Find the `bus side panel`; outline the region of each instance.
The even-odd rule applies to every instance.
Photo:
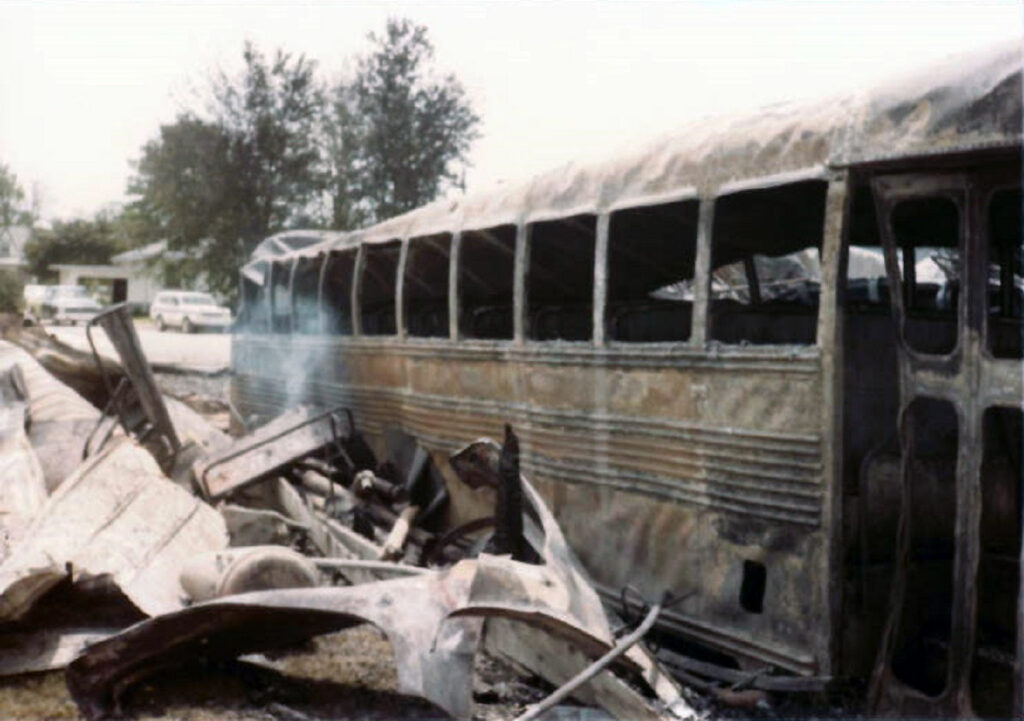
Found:
[[[667,627],[741,659],[770,663],[798,673],[816,673],[827,667],[827,546],[822,524],[821,385],[818,355],[738,354],[725,358],[691,354],[669,358],[655,368],[638,353],[538,349],[429,347],[382,340],[367,342],[310,337],[240,336],[235,339],[234,401],[243,412],[266,416],[299,402],[352,407],[361,430],[374,441],[388,425],[401,426],[439,456],[484,435],[500,439],[504,423],[512,423],[521,439],[523,473],[541,489],[572,544],[602,590],[613,597],[628,583],[653,599],[666,590],[688,596],[663,618]],[[481,515],[481,494],[455,487],[450,518],[455,523]]]

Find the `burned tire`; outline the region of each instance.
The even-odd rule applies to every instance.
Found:
[[[195,327],[191,320],[187,317],[185,317],[182,322],[182,327],[181,325],[182,332],[189,334],[193,333],[195,331]]]
[[[161,332],[165,331],[166,325],[162,317],[158,315],[155,320],[157,331]]]

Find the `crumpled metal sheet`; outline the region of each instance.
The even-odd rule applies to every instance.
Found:
[[[40,672],[63,668],[90,646],[111,637],[124,629],[119,626],[85,626],[75,627],[46,625],[46,627],[30,629],[19,633],[5,633],[0,640],[0,677]]]
[[[399,691],[424,697],[457,718],[470,718],[473,658],[482,621],[475,619],[444,621],[449,612],[465,599],[476,568],[474,562],[465,562],[445,571],[433,571],[417,576],[348,587],[262,591],[214,600],[143,622],[108,640],[91,647],[67,668],[68,689],[84,714],[91,719],[101,718],[117,710],[117,695],[127,684],[162,669],[194,663],[201,659],[224,659],[292,644],[316,635],[338,631],[362,623],[371,623],[387,634],[396,658]]]
[[[385,632],[396,656],[399,691],[425,698],[459,719],[470,718],[473,661],[484,616],[510,617],[568,641],[580,651],[579,665],[605,652],[613,645],[607,629],[595,636],[564,611],[573,601],[551,569],[486,555],[442,571],[428,571],[419,576],[338,588],[297,589],[253,592],[211,601],[142,622],[114,637],[90,647],[68,667],[67,682],[73,697],[87,717],[94,720],[119,712],[118,696],[128,685],[164,669],[207,661],[222,660],[292,644],[316,635],[335,632],[367,621]],[[620,718],[669,719],[691,714],[678,694],[666,704],[674,708],[666,712],[620,681],[610,691],[606,681],[597,696]],[[643,665],[630,658],[625,664],[634,673],[643,673]],[[513,602],[506,604],[487,601],[496,593]],[[560,665],[556,679],[568,672]]]
[[[7,341],[0,340],[0,373],[17,366],[23,380],[24,400],[26,406],[28,438],[41,465],[47,489],[51,492],[80,465],[83,460],[86,440],[100,418],[100,412],[71,388],[57,380],[28,352]]]
[[[159,670],[205,660],[220,660],[283,646],[368,621],[386,634],[395,654],[400,692],[424,697],[460,720],[470,718],[473,661],[484,616],[506,615],[511,607],[519,620],[570,641],[588,657],[595,657],[612,647],[608,633],[595,636],[579,626],[564,609],[572,605],[566,589],[554,581],[554,573],[545,567],[531,566],[500,557],[483,556],[442,571],[429,571],[419,576],[346,587],[265,591],[218,599],[143,622],[110,639],[91,647],[67,668],[68,687],[80,708],[90,719],[101,718],[118,711],[118,695],[125,686]],[[630,707],[634,718],[672,718],[651,709],[635,691],[635,706]],[[488,591],[517,597],[508,607],[486,603]]]
[[[203,531],[185,543],[177,539],[173,527],[179,507],[198,504],[187,492],[169,493],[168,484],[144,449],[108,451],[114,458],[96,457],[83,467],[86,441],[92,431],[94,440],[104,437],[106,428],[96,428],[102,414],[70,387],[50,374],[31,353],[0,339],[0,579],[0,676],[62,668],[92,643],[108,638],[143,616],[118,592],[119,604],[107,603],[110,575],[133,591],[137,605],[156,613],[179,607],[184,594],[174,590],[179,574],[166,563],[168,554],[187,556],[212,534]],[[186,445],[181,485],[191,486],[191,463],[201,454],[228,444],[228,438],[180,402],[166,398],[174,425]],[[185,533],[192,534],[197,524],[213,529],[222,525],[211,508],[182,526]],[[72,563],[71,576],[80,581],[71,595],[49,591],[68,575],[67,562]],[[140,567],[137,580],[130,579],[132,564],[155,563],[152,573],[162,575],[155,583]],[[108,474],[125,474],[132,483],[112,493]],[[79,488],[63,490],[60,484],[73,477]],[[119,429],[113,429],[112,444],[125,441]],[[83,478],[84,468],[94,469]],[[212,548],[223,547],[219,539]],[[173,515],[161,516],[167,508]]]
[[[5,676],[63,668],[88,646],[116,634],[145,617],[118,590],[107,583],[74,584],[67,580],[40,599],[22,620],[0,624],[0,677]]]
[[[486,631],[489,649],[557,685],[567,681],[614,647],[615,641],[597,594],[585,581],[579,564],[571,554],[563,555],[545,555],[545,564],[540,566],[515,562],[503,557],[483,555],[476,559],[477,569],[466,602],[450,614],[450,618],[480,617],[489,619]],[[696,714],[682,696],[680,688],[643,647],[636,645],[614,662],[612,668],[645,680],[654,698],[646,696],[606,670],[572,694],[585,703],[600,705],[617,718],[626,721],[666,721],[670,719],[695,718]],[[545,545],[545,554],[561,548],[569,551],[555,525],[553,543]],[[549,511],[541,504],[534,507],[546,528],[545,519],[554,524]],[[534,489],[524,482],[523,488],[532,504],[541,501]]]
[[[11,546],[19,541],[30,523],[45,503],[47,496],[43,470],[25,432],[26,410],[24,380],[16,365],[0,373],[0,562],[8,555]]]
[[[516,569],[512,577],[502,565],[493,566],[485,555],[477,559],[489,573],[480,573],[474,583],[468,603],[452,615],[478,616],[514,620],[544,632],[540,634],[512,628],[503,620],[489,630],[489,647],[559,686],[615,644],[601,601],[586,571],[569,546],[557,522],[532,483],[520,476],[524,496],[538,522],[525,513],[525,534],[544,561],[544,565]],[[679,686],[646,649],[637,644],[626,652],[620,661],[641,675],[660,703],[656,706],[611,674],[603,673],[574,694],[583,702],[598,704],[620,719],[639,719],[696,716],[682,696]],[[459,478],[472,486],[496,484],[502,448],[492,439],[482,438],[453,453],[449,461]],[[532,573],[549,576],[523,587],[522,578]],[[553,642],[552,635],[570,643],[569,647]]]
[[[333,632],[365,621],[379,627],[387,636],[395,653],[400,691],[424,697],[457,718],[470,718],[473,661],[485,617],[518,621],[520,629],[538,630],[569,642],[578,653],[568,665],[560,659],[534,660],[533,671],[558,679],[575,672],[614,645],[614,638],[596,592],[589,586],[555,522],[535,490],[524,480],[524,491],[538,522],[528,521],[530,542],[541,551],[542,566],[485,554],[442,571],[424,570],[423,575],[346,587],[263,591],[214,600],[143,622],[89,649],[68,667],[67,681],[74,698],[88,718],[100,718],[118,710],[118,695],[129,685],[159,670],[204,660],[224,659],[294,643],[314,635]],[[619,680],[609,682],[606,671],[595,697],[620,718],[667,719],[693,715],[667,674],[655,673],[649,656],[637,647],[619,664],[649,682],[658,701],[650,700]],[[493,440],[471,448],[475,457],[493,457]]]
[[[545,563],[541,566],[524,565],[514,573],[522,577],[537,576],[530,588],[543,595],[543,604],[573,622],[607,646],[614,642],[600,599],[568,544],[552,514],[531,484],[525,478],[520,477],[525,499],[537,516],[538,525],[527,516],[526,535]],[[471,444],[453,454],[451,463],[457,474],[469,476],[475,483],[495,484],[501,448],[494,440],[485,438]],[[508,591],[509,578],[499,582],[502,567],[485,565],[491,571],[476,581],[470,603],[482,607],[499,605],[511,611],[518,605],[524,610],[535,608],[538,599],[532,594],[525,597]],[[486,586],[487,579],[498,584],[496,588]],[[480,562],[486,564],[486,556],[481,556]]]
[[[167,479],[146,450],[122,436],[81,466],[50,498],[0,569],[0,621],[14,620],[25,614],[37,598],[70,574],[75,580],[107,576],[142,611],[152,616],[181,608],[185,597],[178,578],[183,561],[201,551],[226,548],[228,541],[225,523],[216,511]]]
[[[42,466],[47,488],[50,493],[81,464],[86,455],[86,442],[92,434],[91,454],[107,431],[106,426],[96,429],[101,420],[101,412],[65,381],[79,380],[77,387],[103,388],[100,375],[91,358],[67,348],[49,347],[33,337],[32,353],[8,341],[0,339],[0,372],[17,365],[25,381],[29,439]],[[182,486],[191,487],[192,481],[191,465],[205,455],[219,451],[231,444],[231,439],[182,402],[165,396],[165,403],[175,430],[183,446],[169,475]],[[54,376],[33,354],[57,369],[60,378]],[[119,369],[108,360],[108,373],[119,374]],[[116,425],[116,419],[107,418],[102,423]],[[119,427],[112,431],[115,437],[123,434]],[[105,394],[95,400],[101,404],[105,402]],[[22,336],[21,342],[30,338]]]

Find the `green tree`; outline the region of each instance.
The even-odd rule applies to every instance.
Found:
[[[322,189],[322,166],[318,134],[323,104],[322,92],[315,76],[316,64],[302,56],[295,57],[278,49],[271,63],[250,43],[246,43],[244,51],[245,70],[242,76],[234,79],[222,73],[213,88],[217,121],[230,139],[231,158],[239,174],[240,198],[245,204],[245,239],[256,243],[269,233],[289,227],[296,218],[307,220],[318,200]]]
[[[177,284],[192,285],[207,268],[206,281],[214,290],[223,291],[232,287],[233,273],[244,257],[244,200],[240,198],[239,177],[231,155],[232,137],[220,126],[189,115],[181,115],[174,124],[161,126],[159,137],[144,146],[128,191],[137,198],[125,208],[125,217],[142,236],[152,239],[166,239],[171,249],[185,251],[185,259],[162,264],[163,275],[173,277]],[[218,242],[209,245],[205,238],[216,238]]]
[[[110,262],[110,257],[124,249],[117,241],[110,220],[102,217],[91,220],[78,219],[69,221],[55,221],[51,230],[40,229],[33,232],[33,236],[25,245],[25,256],[30,272],[38,277],[45,277],[51,274],[50,265],[62,263],[91,264],[105,264]]]
[[[20,312],[24,304],[24,299],[23,295],[24,287],[24,282],[20,273],[12,270],[0,270],[0,313],[13,313]]]
[[[333,91],[333,97],[325,111],[323,124],[328,176],[327,188],[331,209],[330,228],[346,230],[358,228],[372,218],[373,213],[363,193],[360,178],[363,161],[360,156],[362,138],[367,134],[367,130],[356,110],[355,96],[351,87],[340,83]]]
[[[374,50],[358,60],[352,80],[334,87],[327,103],[312,61],[279,51],[269,61],[251,44],[244,45],[244,69],[237,77],[219,73],[210,86],[209,109],[183,113],[143,147],[128,189],[134,200],[124,211],[141,238],[166,239],[171,250],[184,251],[185,261],[175,261],[174,276],[188,283],[202,275],[210,289],[229,295],[236,294],[237,270],[258,242],[272,233],[289,228],[319,226],[350,228],[399,213],[434,199],[449,186],[457,185],[479,122],[457,80],[450,75],[437,78],[429,69],[434,54],[424,28],[403,20],[391,20],[384,37],[370,36]]]
[[[111,224],[114,237],[118,246],[126,250],[143,246],[163,238],[162,234],[153,219],[133,203],[112,208],[108,211],[102,211],[98,215],[105,214]]]
[[[25,196],[24,190],[18,182],[16,175],[4,164],[0,162],[0,228],[6,227],[18,224],[31,224],[30,215],[20,208]]]
[[[353,79],[334,88],[327,127],[331,174],[332,226],[346,228],[364,220],[380,221],[433,200],[447,188],[459,185],[471,143],[477,138],[480,120],[472,108],[461,84],[453,74],[437,77],[430,67],[435,53],[425,27],[404,19],[389,19],[383,36],[369,35],[372,51],[358,59]]]
[[[242,53],[246,67],[238,78],[222,73],[212,82],[212,118],[202,120],[196,113],[181,114],[175,123],[161,127],[160,136],[144,146],[128,191],[136,198],[129,207],[142,220],[152,235],[167,239],[170,249],[184,251],[186,257],[172,272],[193,283],[201,274],[210,289],[233,296],[239,267],[258,242],[268,235],[300,223],[307,224],[321,197],[324,182],[318,134],[323,99],[315,78],[315,63],[278,51],[270,62],[249,42]]]

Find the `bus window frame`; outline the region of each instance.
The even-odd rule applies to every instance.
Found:
[[[359,266],[358,277],[359,281],[358,286],[360,301],[359,307],[354,309],[360,320],[358,337],[363,337],[402,340],[399,323],[401,319],[397,304],[394,310],[395,329],[393,333],[382,333],[364,334],[362,324],[362,307],[361,298],[364,285],[363,281],[368,268],[368,256],[372,250],[398,246],[399,256],[395,264],[395,276],[392,281],[391,303],[396,304],[400,300],[399,291],[401,279],[400,270],[406,247],[406,240],[404,236],[393,236],[381,241],[369,243],[363,242],[360,246],[360,256],[361,262],[357,261]]]
[[[317,317],[313,327],[317,329],[322,329],[320,300],[321,285],[323,267],[322,263],[318,263],[321,253],[316,256],[298,256],[294,258],[289,292],[290,298],[290,334],[294,335],[299,326],[295,290],[295,277],[298,271],[298,265],[303,262],[316,263],[321,266],[317,269],[316,304],[316,313]],[[308,330],[298,334],[306,336],[316,334],[320,330],[314,331]]]
[[[453,329],[453,302],[457,302],[457,297],[453,299],[452,289],[454,260],[457,249],[456,238],[462,234],[457,231],[439,231],[408,236],[405,240],[406,252],[400,259],[401,289],[402,319],[401,336],[403,341],[415,344],[430,344],[457,340],[457,336]],[[412,251],[412,244],[418,242],[427,242],[436,237],[446,237],[448,244],[448,260],[446,268],[447,278],[447,288],[445,299],[448,327],[448,332],[444,335],[414,335],[409,333],[407,325],[405,281],[409,262],[407,255],[416,255]],[[457,265],[454,270],[457,276]]]
[[[595,250],[594,307],[594,346],[620,350],[641,349],[648,348],[657,349],[703,347],[703,329],[697,342],[698,300],[704,283],[701,278],[702,247],[701,242],[706,223],[704,219],[707,199],[701,196],[694,187],[687,187],[678,192],[645,197],[627,201],[618,201],[598,216],[597,235]],[[694,298],[691,304],[690,336],[684,340],[634,342],[613,340],[606,338],[605,320],[607,316],[608,268],[611,221],[611,214],[622,211],[632,211],[687,202],[697,202],[697,224],[694,242],[694,264],[692,282]]]
[[[981,236],[980,242],[985,251],[984,264],[987,270],[991,260],[992,245],[990,217],[992,202],[996,193],[1004,191],[1021,191],[1024,187],[1021,178],[1011,173],[994,173],[981,176],[981,181],[985,185],[975,190],[985,193],[978,231]],[[1020,363],[1021,359],[1001,356],[997,356],[992,353],[989,333],[990,312],[983,313],[980,346],[983,356],[987,361],[995,363],[1013,362]],[[1000,290],[1005,279],[1000,278]]]
[[[535,347],[547,348],[554,344],[569,348],[596,347],[600,345],[597,341],[598,333],[596,325],[592,327],[590,337],[586,340],[540,339],[531,338],[529,318],[530,308],[529,289],[529,272],[531,260],[534,227],[539,224],[564,222],[583,216],[594,217],[593,257],[591,283],[591,315],[592,323],[597,320],[599,251],[601,242],[602,218],[609,216],[609,211],[598,212],[592,209],[572,209],[561,213],[539,215],[523,220],[517,227],[514,290],[514,305],[513,334],[516,345],[528,348]],[[607,227],[604,227],[604,244],[607,248]]]
[[[294,258],[278,258],[270,260],[267,273],[268,283],[266,296],[269,312],[269,333],[273,335],[291,335],[291,319],[292,309],[291,286],[294,270]],[[286,299],[283,303],[287,308],[287,313],[277,314],[278,307],[277,290],[278,285],[284,286]],[[286,319],[283,328],[278,327],[278,317]],[[280,284],[279,277],[287,272],[287,280]]]
[[[524,224],[520,222],[506,222],[451,231],[452,241],[450,256],[449,301],[449,338],[423,338],[418,341],[441,342],[453,342],[465,347],[496,348],[522,344],[520,329],[520,293],[520,256],[523,251],[522,235]],[[467,337],[460,321],[462,314],[462,289],[460,281],[463,264],[466,235],[485,234],[496,229],[508,227],[514,228],[512,271],[512,310],[513,332],[510,337],[500,338],[477,338]]]
[[[353,289],[355,282],[355,271],[357,266],[360,246],[351,246],[327,250],[323,255],[318,284],[318,305],[320,334],[332,338],[348,338],[355,337],[355,324],[354,311],[352,306],[353,298]],[[352,268],[349,278],[349,321],[350,333],[340,333],[329,327],[330,315],[325,312],[327,306],[326,299],[328,284],[328,272],[333,257],[349,254],[353,255]]]
[[[724,184],[702,196],[698,220],[697,253],[694,280],[696,286],[690,344],[705,349],[715,346],[733,353],[746,351],[761,354],[778,348],[790,353],[794,350],[815,349],[818,353],[829,344],[834,345],[834,323],[838,311],[836,290],[839,284],[840,259],[846,220],[845,206],[849,179],[846,171],[834,172],[820,165],[808,168]],[[825,183],[824,209],[819,246],[819,254],[821,278],[816,323],[815,342],[806,344],[780,343],[747,344],[726,342],[710,339],[710,328],[713,231],[718,199],[741,192],[765,190],[808,181],[820,181]]]
[[[968,180],[964,174],[957,172],[919,173],[879,175],[872,178],[871,186],[876,206],[876,214],[890,288],[890,301],[891,311],[897,320],[897,342],[903,351],[920,363],[936,363],[943,367],[955,363],[960,358],[968,325],[968,286],[972,281],[967,247],[968,223]],[[940,197],[950,200],[957,210],[957,246],[961,279],[961,291],[958,295],[955,313],[956,331],[956,342],[949,352],[941,354],[924,352],[913,347],[907,339],[906,323],[908,312],[906,277],[914,277],[913,258],[904,255],[902,272],[897,255],[906,250],[898,245],[892,222],[892,211],[903,201]]]

